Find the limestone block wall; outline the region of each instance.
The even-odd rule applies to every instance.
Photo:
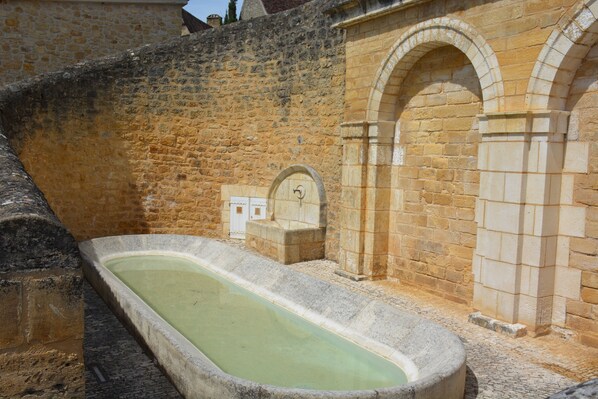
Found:
[[[397,125],[395,132],[391,173],[391,195],[389,211],[388,275],[399,278],[402,282],[416,284],[457,301],[470,303],[473,298],[471,265],[476,242],[475,205],[479,190],[479,173],[477,167],[477,147],[480,137],[477,127],[477,116],[481,111],[481,89],[473,67],[465,55],[452,47],[448,46],[429,52],[418,61],[407,76],[398,99]]]
[[[560,239],[557,273],[557,282],[555,304],[560,308],[564,305],[566,311],[559,312],[557,323],[581,332],[581,341],[598,347],[598,118],[598,45],[594,45],[577,71],[569,95],[567,107],[571,112],[568,140],[565,150],[563,177],[561,193],[562,203],[567,215],[561,216],[560,230],[563,234]],[[574,225],[577,231],[571,231],[571,218],[582,219],[578,225]]]
[[[222,237],[222,187],[239,186],[268,187],[280,171],[293,164],[300,163],[313,166],[323,178],[328,197],[327,256],[334,259],[338,251],[338,204],[340,197],[340,147],[339,127],[342,120],[344,89],[344,33],[331,27],[322,2],[311,2],[302,7],[261,19],[239,23],[126,53],[97,62],[91,62],[11,87],[1,99],[2,122],[18,155],[58,216],[78,240],[101,236],[135,233],[174,233]]]
[[[186,2],[179,0],[148,1],[140,0],[77,1],[69,0],[11,0],[0,3],[0,28],[2,32],[0,75],[0,86],[46,72],[53,71],[78,62],[107,55],[146,44],[160,42],[180,35],[181,9]]]
[[[428,290],[432,284],[446,286],[450,282],[442,267],[428,268],[414,244],[423,242],[418,228],[406,229],[408,224],[417,226],[435,219],[439,227],[447,222],[427,215],[405,214],[405,204],[417,210],[428,209],[430,194],[409,205],[403,190],[425,189],[426,175],[408,180],[393,163],[416,150],[401,142],[410,131],[419,140],[436,135],[437,129],[432,123],[405,124],[405,118],[420,106],[420,114],[440,119],[447,115],[425,99],[425,89],[412,98],[401,116],[403,93],[420,82],[421,63],[445,45],[466,57],[472,66],[467,76],[478,81],[477,99],[480,113],[473,121],[471,131],[479,130],[476,166],[470,170],[468,186],[475,189],[479,175],[479,189],[470,191],[475,219],[460,226],[477,227],[473,249],[462,259],[464,267],[470,267],[474,278],[460,287],[473,294],[473,306],[486,315],[512,323],[524,323],[532,334],[543,334],[552,325],[570,327],[582,341],[595,346],[594,273],[598,264],[594,241],[594,211],[597,194],[593,178],[593,146],[596,117],[594,47],[598,39],[598,2],[594,0],[532,1],[370,1],[366,10],[347,5],[331,10],[339,27],[347,28],[347,75],[345,119],[341,132],[343,139],[343,178],[341,239],[339,259],[343,270],[360,278],[382,278],[394,271],[401,280],[417,279],[418,274],[427,273],[426,278],[419,277],[419,284]],[[442,187],[444,182],[438,174],[428,187]],[[426,255],[433,265],[443,264],[441,257]],[[453,221],[448,238],[461,231]],[[410,274],[403,267],[410,261],[416,267]],[[397,210],[403,224],[397,231]],[[435,149],[443,148],[441,136]],[[442,95],[431,99],[444,102]]]
[[[83,312],[82,277],[80,269],[80,258],[75,241],[57,219],[10,147],[7,139],[0,128],[0,321],[0,397],[81,398],[85,396],[85,387],[83,355]]]
[[[475,28],[477,33],[487,44],[495,54],[500,67],[504,92],[504,110],[516,110],[525,108],[525,97],[530,75],[543,45],[562,16],[577,1],[573,0],[558,0],[547,2],[541,2],[532,0],[510,1],[498,1],[448,0],[444,1],[416,2],[413,6],[396,13],[391,13],[347,27],[347,87],[345,121],[365,120],[371,85],[375,80],[376,74],[388,55],[390,50],[402,34],[420,22],[431,21],[435,18],[453,18]],[[445,21],[439,21],[438,26],[449,26]],[[476,48],[470,48],[472,57]]]

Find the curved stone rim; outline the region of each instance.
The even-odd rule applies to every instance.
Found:
[[[465,378],[465,350],[459,338],[442,327],[417,316],[407,314],[394,307],[349,291],[343,288],[284,267],[277,263],[211,239],[201,237],[170,235],[133,235],[99,238],[80,243],[80,250],[84,260],[84,272],[87,278],[123,321],[130,325],[151,351],[182,394],[187,397],[240,398],[244,397],[293,398],[461,398],[464,392]],[[303,317],[401,365],[411,382],[392,388],[356,391],[325,391],[293,389],[260,384],[229,375],[219,369],[177,331],[165,322],[127,287],[101,264],[108,259],[133,254],[163,254],[179,256],[193,260],[240,285],[298,314]]]

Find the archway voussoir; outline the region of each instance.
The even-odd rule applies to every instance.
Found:
[[[563,30],[563,34],[570,40],[575,43],[579,41],[585,32],[582,29],[578,24],[573,21],[571,21]]]
[[[380,68],[374,88],[383,94],[382,99],[388,94],[400,91],[400,86],[404,77],[417,61],[426,53],[443,45],[451,45],[464,53],[472,64],[480,81],[484,102],[491,101],[489,109],[496,111],[502,110],[504,106],[504,91],[502,77],[499,64],[495,54],[484,38],[465,22],[454,18],[443,17],[429,20],[419,23],[403,33],[394,46],[384,65]],[[383,116],[381,108],[382,103],[372,91],[369,99],[367,120],[375,120]],[[399,78],[396,83],[391,84],[390,80],[395,76]]]
[[[596,18],[590,9],[585,6],[577,15],[575,19],[575,23],[584,31],[588,31],[592,25],[596,22]]]

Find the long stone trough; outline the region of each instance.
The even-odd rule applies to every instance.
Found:
[[[171,235],[131,235],[100,238],[80,243],[79,247],[84,260],[84,271],[87,278],[113,310],[136,334],[151,351],[160,365],[183,395],[188,398],[430,398],[463,398],[466,369],[464,348],[459,338],[442,327],[417,316],[408,314],[396,308],[287,268],[278,263],[217,241],[202,237]],[[103,262],[118,257],[151,254],[177,256],[191,260],[274,303],[399,365],[409,378],[406,384],[388,388],[354,391],[325,391],[278,387],[256,383],[230,375],[222,371],[175,329],[167,323],[104,266]]]

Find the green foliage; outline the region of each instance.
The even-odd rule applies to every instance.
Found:
[[[228,7],[228,8],[225,14],[224,23],[225,24],[233,23],[238,21],[237,15],[237,11],[236,6],[237,0],[229,0]]]

